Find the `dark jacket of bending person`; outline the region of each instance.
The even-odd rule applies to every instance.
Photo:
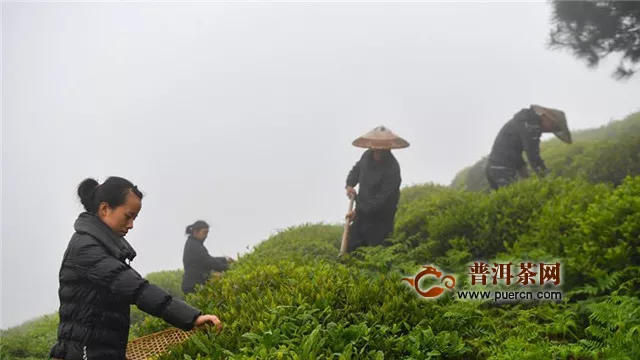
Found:
[[[143,311],[164,320],[175,327],[186,330],[208,323],[216,324],[221,329],[220,321],[215,315],[202,315],[201,311],[171,296],[168,292],[150,283],[131,267],[130,263],[137,254],[124,237],[133,227],[133,223],[141,209],[142,193],[128,180],[117,177],[110,177],[102,185],[92,179],[86,179],[78,186],[78,194],[86,211],[80,214],[74,225],[75,231],[64,254],[59,274],[59,323],[56,342],[49,353],[52,359],[79,360],[125,360],[130,324],[130,305],[134,304]]]
[[[222,272],[228,269],[229,265],[233,260],[228,257],[212,257],[204,245],[204,241],[207,239],[209,231],[209,225],[201,219],[186,228],[186,234],[189,235],[185,243],[183,254],[183,262],[184,272],[182,284],[182,290],[185,294],[194,293],[196,285],[204,285],[213,272]]]
[[[565,113],[559,110],[547,108],[536,105],[532,105],[528,108],[521,109],[501,128],[495,139],[486,165],[485,172],[490,188],[494,190],[507,186],[515,182],[520,178],[526,178],[530,176],[527,165],[523,156],[524,151],[530,166],[538,176],[544,177],[549,171],[540,154],[541,134],[546,133],[553,133],[562,141],[568,144],[572,143],[571,134],[567,124]]]

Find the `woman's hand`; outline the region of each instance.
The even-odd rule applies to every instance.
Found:
[[[222,325],[220,321],[217,316],[213,315],[200,315],[196,320],[194,324],[195,327],[200,327],[210,324],[208,325],[215,324],[218,332],[222,330]]]

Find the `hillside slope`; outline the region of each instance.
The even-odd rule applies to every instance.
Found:
[[[565,144],[555,138],[541,142],[541,155],[550,169],[552,176],[563,176],[573,178],[583,178],[595,183],[606,182],[617,185],[628,175],[640,175],[640,112],[636,112],[623,119],[598,128],[574,131],[572,132],[574,143],[570,145]],[[461,170],[454,178],[451,184],[454,188],[472,191],[486,191],[489,187],[485,174],[486,158],[488,154],[474,164]]]
[[[320,224],[293,227],[258,245],[253,252],[240,259],[222,279],[214,279],[196,295],[188,298],[190,302],[220,316],[227,326],[220,335],[202,333],[162,359],[219,358],[242,359],[640,359],[640,344],[637,340],[640,322],[640,177],[629,177],[618,187],[579,180],[559,179],[530,180],[490,195],[429,186],[417,186],[404,190],[392,247],[365,249],[341,261],[337,257],[341,227]],[[456,291],[469,287],[469,264],[483,259],[491,264],[495,261],[562,263],[561,285],[553,291],[562,291],[562,302],[498,304],[492,300],[476,301],[458,299],[450,293],[435,301],[421,298],[400,279],[416,273],[422,264],[432,264],[457,278]],[[162,329],[166,324],[153,319],[147,323],[149,332]],[[527,290],[519,285],[501,286],[500,291]],[[480,286],[484,291],[498,289]]]
[[[222,334],[201,333],[160,359],[487,359],[640,359],[640,224],[640,178],[637,167],[638,143],[629,140],[640,117],[637,113],[623,122],[608,125],[613,137],[606,143],[598,139],[604,129],[583,132],[573,153],[565,153],[569,147],[549,141],[544,146],[547,161],[562,163],[565,176],[525,180],[494,194],[451,187],[424,185],[404,188],[390,247],[366,248],[342,259],[337,258],[342,228],[332,224],[304,224],[286,229],[254,247],[253,251],[240,258],[222,278],[214,278],[186,301],[219,316],[226,326]],[[547,286],[543,290],[561,292],[562,300],[502,304],[492,300],[461,299],[458,292],[469,288],[484,291],[540,291],[537,287],[517,284],[520,263],[561,263],[560,284]],[[44,359],[55,333],[56,317],[47,317],[2,333],[0,355],[2,359]],[[455,291],[447,290],[437,301],[423,298],[401,278],[414,276],[427,263],[456,278]],[[131,336],[139,336],[168,327],[166,323],[136,312]],[[491,276],[494,263],[514,263],[512,285],[492,285]],[[489,264],[488,284],[471,286],[470,269],[477,260]],[[149,275],[151,280],[179,292],[180,270]],[[601,184],[597,176],[612,176],[617,180]],[[430,284],[421,282],[420,287],[425,290]],[[579,167],[580,162],[591,166]]]

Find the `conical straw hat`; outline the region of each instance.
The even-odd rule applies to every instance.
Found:
[[[351,145],[358,147],[370,149],[397,149],[406,148],[410,145],[407,141],[400,137],[384,126],[379,126],[353,141]]]
[[[532,109],[540,116],[545,116],[551,120],[557,126],[559,130],[554,131],[554,135],[567,144],[571,144],[572,142],[571,134],[567,124],[565,113],[561,110],[543,107],[538,105],[532,105]]]

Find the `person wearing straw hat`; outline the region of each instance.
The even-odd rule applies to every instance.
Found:
[[[346,217],[350,222],[347,252],[350,252],[361,246],[371,246],[382,245],[384,241],[393,230],[396,210],[400,195],[401,175],[399,163],[391,152],[392,149],[399,149],[408,147],[409,143],[384,126],[379,126],[353,141],[352,145],[358,147],[367,149],[349,172],[346,181],[346,189],[348,198],[355,198],[356,208],[348,213]],[[354,188],[359,185],[358,193]]]
[[[572,143],[571,133],[568,128],[565,113],[560,110],[534,105],[521,110],[501,128],[494,142],[485,170],[487,179],[492,190],[507,186],[516,181],[518,176],[522,178],[530,177],[522,152],[526,152],[529,164],[536,174],[541,177],[547,174],[548,170],[540,154],[540,138],[542,133],[552,133],[562,141],[568,144]]]

